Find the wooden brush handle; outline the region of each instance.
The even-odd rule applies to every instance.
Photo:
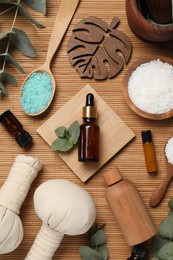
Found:
[[[151,207],[155,207],[159,205],[163,198],[168,186],[170,182],[173,177],[172,174],[171,174],[168,172],[163,180],[163,181],[159,186],[153,193],[150,199],[150,203],[149,201]]]
[[[47,58],[45,64],[49,65],[51,61],[51,60],[60,44],[63,37],[73,16],[78,5],[80,1],[81,0],[61,0],[61,3],[55,20],[54,25],[50,39],[49,45],[48,47]]]

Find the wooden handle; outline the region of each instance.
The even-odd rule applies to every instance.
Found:
[[[50,39],[49,45],[48,48],[47,56],[45,64],[49,65],[57,49],[58,48],[71,20],[80,1],[81,0],[61,0],[61,3],[55,20],[54,25]]]
[[[151,207],[155,207],[159,205],[163,198],[167,188],[173,176],[168,172],[170,171],[168,171],[164,179],[163,180],[163,181],[159,186],[153,193],[150,199],[150,203],[149,201]]]

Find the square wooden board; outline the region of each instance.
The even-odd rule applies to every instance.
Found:
[[[87,181],[94,173],[117,153],[124,146],[136,135],[132,131],[110,107],[97,93],[90,85],[87,85],[83,88],[52,116],[42,125],[37,129],[38,132],[47,143],[51,146],[54,141],[57,137],[55,131],[58,127],[63,125],[69,127],[73,121],[77,120],[82,124],[82,107],[85,106],[86,95],[89,93],[93,93],[95,98],[95,105],[98,111],[98,118],[97,122],[100,128],[100,159],[98,163],[86,163],[78,162],[78,152],[77,147],[68,153],[58,152],[59,155],[73,171],[83,182]]]

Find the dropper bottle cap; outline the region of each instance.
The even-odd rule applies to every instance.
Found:
[[[86,96],[86,104],[84,108],[83,106],[83,113],[82,117],[85,118],[97,118],[97,110],[95,106],[94,105],[94,95],[92,93],[88,93]]]

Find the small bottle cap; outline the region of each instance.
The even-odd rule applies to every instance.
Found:
[[[20,135],[16,137],[16,140],[19,145],[23,148],[27,147],[28,146],[32,143],[32,138],[30,134],[28,132],[24,131],[20,134]]]
[[[133,250],[132,255],[138,259],[142,260],[146,260],[147,258],[148,252],[146,248],[141,245],[136,245],[138,246],[135,246]]]
[[[150,130],[145,130],[147,131],[143,131],[141,132],[142,138],[143,143],[152,142],[152,134]]]
[[[123,178],[119,170],[117,169],[119,168],[115,168],[103,174],[103,176],[105,183],[109,186],[113,185],[113,184],[118,182],[123,179]]]

